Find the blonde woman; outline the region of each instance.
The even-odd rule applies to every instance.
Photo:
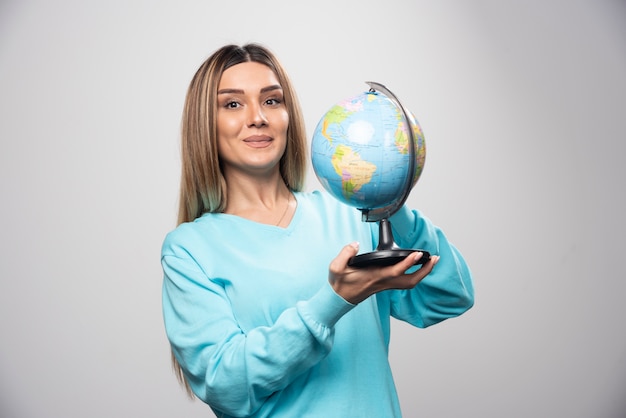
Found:
[[[388,360],[391,316],[422,328],[461,314],[473,305],[473,280],[464,259],[443,233],[418,211],[404,207],[392,217],[395,237],[404,248],[424,248],[433,256],[418,269],[410,269],[422,253],[417,252],[393,266],[359,269],[348,267],[348,260],[359,252],[375,249],[379,229],[361,220],[360,213],[322,192],[303,192],[307,144],[302,116],[294,89],[278,59],[266,48],[255,43],[242,46],[227,45],[214,52],[195,73],[187,94],[182,123],[182,173],[180,197],[179,225],[166,236],[162,249],[164,322],[179,378],[193,394],[208,404],[218,417],[397,417],[402,416]]]

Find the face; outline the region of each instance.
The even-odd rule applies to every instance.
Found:
[[[217,98],[217,115],[218,151],[225,174],[240,173],[257,176],[272,174],[279,170],[278,164],[285,150],[289,117],[283,98],[283,91],[275,74],[268,66],[254,62],[244,62],[231,67],[224,71],[219,84]]]

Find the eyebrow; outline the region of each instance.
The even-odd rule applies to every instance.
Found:
[[[244,94],[244,90],[240,89],[220,89],[222,90],[218,90],[217,94]],[[279,85],[271,85],[266,87],[265,87],[260,90],[261,93],[264,93],[275,90],[282,90],[281,86]]]

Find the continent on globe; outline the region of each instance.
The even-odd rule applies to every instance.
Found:
[[[356,108],[349,103],[345,103],[344,105],[336,105],[331,108],[324,117],[322,121],[322,126],[320,132],[329,142],[333,142],[333,137],[328,134],[328,129],[329,125],[335,125],[339,126],[353,113],[363,106],[357,106],[361,102],[357,102]]]
[[[362,186],[370,182],[373,174],[377,168],[375,164],[362,160],[360,156],[351,147],[344,145],[338,145],[331,159],[332,164],[337,174],[341,177],[343,194],[349,199],[355,193],[360,191]]]
[[[399,153],[404,154],[409,154],[409,137],[406,131],[404,122],[399,122],[398,125],[395,136],[395,144],[397,148]]]

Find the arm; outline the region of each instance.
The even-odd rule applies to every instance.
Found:
[[[448,241],[443,231],[426,218],[420,212],[404,207],[390,219],[399,245],[404,248],[421,248],[440,258],[433,269],[414,289],[390,292],[391,315],[419,327],[427,327],[449,318],[459,316],[473,306],[474,300],[474,290],[471,272],[462,255],[455,246]]]
[[[460,253],[447,240],[442,231],[417,212],[403,207],[391,220],[395,235],[400,238],[398,245],[403,248],[419,248],[429,251],[432,255],[431,259],[418,268],[413,265],[421,256],[421,252],[415,252],[393,266],[383,267],[352,268],[347,265],[349,259],[358,253],[358,244],[354,243],[346,246],[330,265],[329,280],[335,292],[349,302],[357,304],[374,294],[380,293],[377,297],[381,306],[388,306],[389,314],[419,327],[426,327],[451,317],[457,316],[469,309],[473,304],[474,297],[472,281],[470,272]],[[378,227],[372,223],[371,227],[372,239],[376,242],[378,235]]]
[[[174,352],[195,394],[214,408],[232,415],[249,415],[258,409],[275,392],[284,388],[296,377],[317,363],[328,354],[332,346],[336,321],[354,307],[338,297],[327,284],[312,298],[284,311],[271,326],[254,328],[245,333],[239,327],[224,288],[219,281],[207,277],[192,257],[181,248],[163,256],[162,261],[164,273],[163,296],[163,308],[166,331]]]

